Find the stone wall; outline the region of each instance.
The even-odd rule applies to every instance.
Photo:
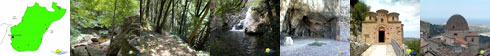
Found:
[[[466,39],[468,43],[468,49],[464,50],[464,52],[468,52],[470,54],[479,54],[479,50],[480,52],[479,47],[480,49],[479,44],[479,37],[466,37]]]
[[[420,21],[420,31],[421,35],[419,35],[423,38],[428,38],[430,34],[429,35],[430,31],[430,23],[424,21]]]

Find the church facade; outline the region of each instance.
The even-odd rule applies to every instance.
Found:
[[[403,36],[403,24],[401,24],[401,22],[398,17],[399,15],[398,13],[394,12],[389,13],[387,10],[381,9],[374,12],[369,12],[365,13],[365,18],[363,22],[362,23],[362,30],[361,34],[362,38],[359,40],[362,42],[368,43],[385,44],[391,44],[391,40],[395,40],[397,44],[402,44]]]

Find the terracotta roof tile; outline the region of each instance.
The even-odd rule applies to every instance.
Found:
[[[479,37],[480,35],[476,33],[470,33],[465,35],[467,36],[465,37]]]
[[[468,42],[461,38],[455,38],[456,41],[461,44],[468,44]]]

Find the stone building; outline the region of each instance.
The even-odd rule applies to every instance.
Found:
[[[466,41],[467,39],[468,45],[467,43],[468,49],[466,49],[463,51],[473,55],[475,54],[479,54],[479,45],[480,47],[479,42],[479,37],[480,35],[476,33],[468,33],[470,34],[466,34],[465,39]]]
[[[475,55],[479,54],[479,39],[480,35],[477,33],[475,33],[469,32],[469,28],[467,23],[464,17],[458,14],[454,14],[456,15],[452,15],[446,23],[445,28],[445,32],[441,34],[434,36],[429,36],[427,39],[425,35],[423,38],[422,43],[428,43],[425,45],[421,45],[422,52],[423,52],[427,55],[443,56],[450,55]],[[421,32],[423,32],[425,28],[421,28]],[[421,23],[421,27],[423,27],[422,22]]]
[[[423,38],[429,38],[430,34],[430,23],[424,21],[420,21],[420,35],[421,33],[420,37]]]
[[[455,43],[462,42],[467,42],[467,44],[462,45],[463,49],[462,51],[467,54],[478,54],[479,48],[479,42],[478,40],[479,34],[475,33],[469,32],[469,28],[467,23],[464,17],[458,14],[455,14],[450,17],[446,24],[445,31],[446,34],[445,37],[451,37],[455,38],[457,42]],[[458,39],[462,39],[463,40],[458,40]]]
[[[403,23],[402,25],[400,20],[399,22],[399,17],[398,19],[399,14],[395,12],[388,13],[388,11],[383,9],[379,10],[375,11],[377,12],[367,12],[365,18],[365,19],[362,23],[362,30],[361,35],[362,33],[363,38],[361,38],[361,42],[371,43],[384,44],[391,44],[391,40],[393,40],[397,41],[398,44],[402,44],[403,36]]]
[[[431,44],[435,44],[431,42],[432,43],[426,42],[429,38],[430,32],[430,23],[429,22],[421,21],[420,22],[420,38],[421,36],[420,40],[421,38],[420,46],[421,48],[419,49],[423,52],[420,53],[425,54],[426,54],[426,56],[432,55],[434,53],[426,52],[426,51],[430,49],[428,48],[432,48],[427,45]],[[437,44],[436,46],[438,46]]]
[[[467,23],[463,16],[459,15],[460,14],[456,14],[452,16],[451,16],[447,22],[446,21],[445,34],[446,32],[448,36],[453,36],[462,38],[465,37],[465,34],[468,33],[469,28]]]

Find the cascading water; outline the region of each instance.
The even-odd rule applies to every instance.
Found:
[[[243,30],[247,27],[245,26],[249,26],[247,24],[248,20],[251,18],[250,11],[251,13],[251,8],[248,8],[247,10],[245,19],[241,20],[240,21],[238,24],[233,25],[232,29],[229,31],[245,31]]]
[[[213,37],[221,37],[219,38],[213,38],[209,39],[211,40],[209,49],[214,50],[216,51],[212,51],[209,53],[213,53],[216,55],[230,55],[234,56],[239,55],[252,56],[256,56],[263,53],[263,51],[261,51],[262,46],[258,45],[257,38],[258,40],[257,36],[253,35],[246,34],[244,31],[246,27],[250,25],[246,23],[249,23],[249,20],[253,20],[252,19],[251,15],[252,9],[251,7],[247,8],[245,15],[246,14],[244,19],[240,20],[240,22],[236,24],[234,24],[231,30],[222,32],[214,32],[214,34],[210,36]],[[214,41],[219,41],[217,42],[212,42]],[[228,46],[226,47],[221,47],[223,46]]]

